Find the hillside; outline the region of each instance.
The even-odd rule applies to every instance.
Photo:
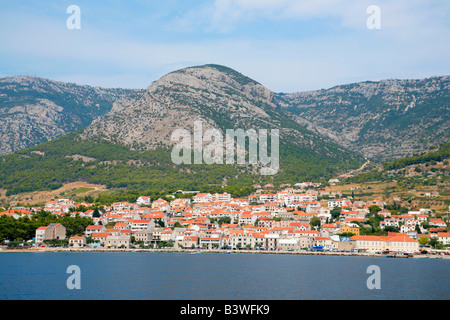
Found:
[[[411,155],[415,152],[419,152],[431,146],[450,141],[450,76],[445,76],[424,79],[408,80],[389,79],[377,82],[370,81],[338,86],[325,90],[288,94],[277,94],[276,98],[280,101],[283,109],[291,112],[297,121],[313,131],[329,137],[342,146],[357,152],[374,161],[387,161]]]
[[[255,81],[229,68],[215,65],[207,65],[175,71],[150,84],[146,91],[139,94],[128,103],[116,104],[107,115],[85,128],[42,144],[0,158],[0,188],[6,189],[8,195],[39,190],[57,189],[65,183],[79,181],[105,185],[109,188],[125,188],[146,191],[168,189],[185,189],[216,188],[236,186],[249,186],[254,182],[297,182],[304,179],[311,180],[327,179],[335,173],[356,168],[364,161],[362,157],[341,147],[324,137],[305,129],[279,108],[278,103],[272,92]],[[275,176],[260,176],[258,169],[259,165],[182,164],[176,166],[171,159],[171,153],[174,143],[170,138],[172,132],[180,127],[192,132],[194,121],[203,121],[204,129],[217,128],[223,132],[227,129],[278,129],[280,133],[280,170]]]
[[[346,178],[341,178],[341,183],[333,189],[341,191],[348,195],[352,194],[359,199],[382,199],[389,203],[396,203],[411,209],[422,207],[427,207],[437,210],[447,210],[450,204],[450,143],[444,143],[438,146],[432,146],[427,150],[413,156],[399,159],[382,164],[372,165],[365,169],[365,171],[354,176]]]
[[[0,77],[0,155],[7,154],[41,143],[88,126],[95,120],[109,112],[112,108],[115,101],[128,98],[140,90],[118,89],[108,89],[61,82],[30,76]]]

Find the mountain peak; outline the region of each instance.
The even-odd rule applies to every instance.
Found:
[[[273,95],[270,90],[254,80],[228,67],[215,64],[207,64],[205,65],[188,67],[169,73],[158,80],[150,84],[147,89],[148,93],[153,93],[168,90],[196,90],[213,93],[223,91],[222,94],[239,93],[245,94],[261,98],[269,102],[273,100]]]

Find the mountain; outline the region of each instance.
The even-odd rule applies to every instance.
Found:
[[[93,183],[104,184],[111,188],[126,188],[144,191],[171,189],[184,189],[218,188],[234,186],[249,186],[255,182],[297,182],[301,180],[326,179],[336,172],[359,167],[364,160],[361,156],[338,145],[329,139],[308,130],[293,120],[292,116],[282,110],[275,94],[257,82],[227,67],[216,65],[205,65],[175,71],[150,84],[144,92],[140,92],[127,103],[115,104],[106,115],[85,128],[42,144],[0,158],[0,188],[6,189],[8,194],[45,189],[55,189],[63,183],[81,180]],[[243,164],[174,164],[170,156],[176,143],[171,138],[172,133],[179,128],[193,134],[196,120],[203,123],[203,131],[214,128],[223,133],[228,129],[256,130],[265,129],[272,133],[274,129],[279,130],[279,153],[280,167],[277,174],[265,176],[260,174],[261,163],[253,165],[247,162]]]
[[[342,146],[362,154],[369,159],[377,161],[387,161],[411,155],[415,152],[419,152],[433,145],[449,141],[450,135],[450,76],[445,76],[424,79],[408,80],[389,79],[376,82],[369,81],[345,85],[336,86],[330,89],[289,94],[276,94],[275,98],[279,101],[283,109],[293,114],[296,121],[313,131],[330,138]]]
[[[0,78],[0,155],[6,154],[38,144],[87,126],[97,119],[110,111],[115,101],[132,97],[139,90],[121,89],[108,89],[55,81],[32,76],[16,76]]]
[[[432,146],[428,149],[412,156],[402,158],[382,164],[373,164],[362,172],[353,176],[348,177],[347,181],[353,183],[387,183],[391,185],[383,191],[388,195],[395,191],[400,193],[407,198],[411,198],[412,194],[419,188],[428,193],[432,191],[437,191],[440,195],[439,199],[433,196],[433,201],[443,201],[440,205],[444,206],[446,210],[450,202],[450,195],[448,191],[450,150],[450,141],[436,146]]]

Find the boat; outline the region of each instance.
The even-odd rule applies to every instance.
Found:
[[[404,253],[403,255],[407,258],[412,258],[413,256],[413,254],[411,253]]]
[[[195,252],[191,252],[191,254],[200,254],[203,252],[199,250]]]
[[[393,251],[391,251],[388,249],[384,251],[382,251],[382,255],[385,257],[391,258],[395,258],[397,257],[397,253]]]

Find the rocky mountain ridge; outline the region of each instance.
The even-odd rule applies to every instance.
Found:
[[[375,160],[385,161],[407,156],[427,148],[432,145],[450,141],[450,76],[445,76],[423,79],[408,80],[390,79],[374,82],[369,81],[345,85],[336,86],[330,89],[288,94],[277,94],[276,98],[280,100],[284,109],[292,113],[297,122],[318,133],[327,136],[342,146],[362,154],[366,157]]]
[[[62,82],[31,76],[0,77],[0,155],[7,154],[44,142],[85,127],[111,110],[114,103],[132,96],[139,90],[119,89],[110,89]]]

